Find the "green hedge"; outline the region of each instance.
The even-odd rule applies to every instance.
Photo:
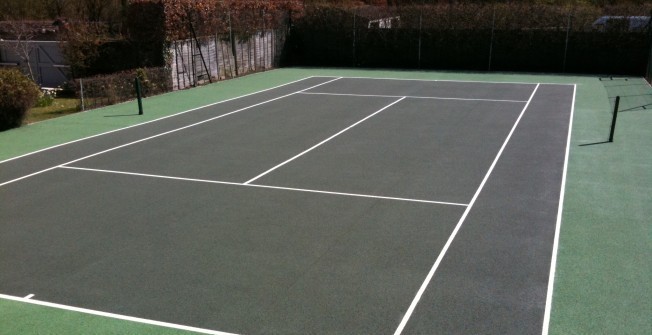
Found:
[[[17,69],[0,69],[0,131],[2,131],[21,126],[28,110],[35,105],[40,93],[40,89],[33,81],[28,78]]]

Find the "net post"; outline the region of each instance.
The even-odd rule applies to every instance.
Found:
[[[609,142],[613,142],[613,139],[615,128],[619,106],[620,96],[617,96],[615,102],[612,121],[611,126],[609,138]]]
[[[137,96],[138,106],[139,111],[139,115],[143,115],[142,98],[141,85],[140,80],[137,76],[135,79],[135,88]]]

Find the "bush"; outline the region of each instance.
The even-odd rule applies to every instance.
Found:
[[[57,91],[54,89],[42,89],[40,93],[36,103],[36,107],[47,107],[52,105],[54,101],[57,96]]]
[[[34,106],[40,94],[39,87],[33,81],[29,79],[19,71],[15,69],[0,69],[0,131],[18,127],[21,125],[28,110]]]

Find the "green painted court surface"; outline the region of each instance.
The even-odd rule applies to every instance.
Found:
[[[419,72],[283,69],[255,75],[196,89],[145,99],[145,117],[135,116],[135,103],[127,103],[45,122],[0,134],[0,161],[60,144],[148,121],[311,77],[357,77],[407,79],[415,81],[449,80],[492,83],[491,88],[500,87],[501,83],[523,83],[506,90],[497,90],[509,96],[496,97],[494,91],[489,99],[512,100],[516,102],[482,102],[480,115],[466,114],[463,122],[452,118],[432,119],[416,118],[420,111],[427,110],[429,105],[418,99],[398,102],[399,97],[424,95],[416,85],[400,86],[406,81],[390,81],[374,88],[367,80],[349,81],[352,87],[325,85],[322,93],[348,94],[355,90],[359,97],[340,97],[300,95],[292,105],[272,104],[241,124],[224,122],[215,135],[199,131],[186,137],[162,138],[142,143],[143,150],[127,154],[142,159],[119,163],[119,153],[100,155],[70,167],[111,171],[118,171],[120,167],[152,176],[168,176],[214,180],[214,172],[224,177],[220,181],[242,183],[255,176],[252,161],[261,162],[260,166],[268,165],[264,154],[276,152],[280,148],[291,148],[291,152],[300,152],[299,148],[306,148],[372,112],[395,102],[412,104],[407,110],[415,112],[392,120],[392,113],[381,114],[360,125],[347,141],[338,146],[339,137],[329,142],[326,151],[313,155],[309,164],[292,164],[258,180],[282,187],[297,189],[315,189],[359,194],[372,189],[384,195],[409,199],[467,203],[536,83],[547,83],[540,88],[576,87],[574,110],[567,174],[549,330],[550,334],[619,333],[650,333],[652,329],[649,317],[652,313],[650,230],[649,222],[652,185],[652,157],[650,153],[652,113],[644,107],[651,102],[652,89],[641,79],[599,81],[597,77],[565,77],[522,75],[491,75]],[[0,332],[12,333],[153,333],[180,333],[184,331],[51,307],[37,305],[40,294],[31,299],[5,297],[0,302]],[[423,166],[458,172],[463,176],[451,178],[456,180],[469,179],[470,186],[446,186],[446,180],[432,181],[448,192],[433,192],[431,188],[414,186],[402,189],[392,185],[405,185],[405,175],[421,175],[419,165],[392,165],[394,160],[383,161],[385,155],[416,155],[413,161],[427,154],[405,149],[411,143],[428,143],[419,138],[411,139],[405,137],[420,127],[435,129],[442,138],[457,138],[459,143],[448,143],[447,151],[442,151],[443,158],[462,152],[454,161],[458,162],[471,157],[475,159],[459,166],[445,164],[445,159],[429,161]],[[257,122],[261,125],[245,138],[252,142],[251,149],[270,144],[268,148],[251,155],[246,144],[238,143],[238,152],[223,152],[224,155],[237,155],[210,169],[203,168],[201,164],[191,164],[190,169],[178,169],[187,160],[179,158],[178,163],[150,164],[163,161],[170,153],[157,149],[177,145],[182,156],[190,149],[177,142],[195,136],[205,136],[193,140],[204,144],[221,138],[234,138]],[[281,210],[294,217],[314,205],[309,195],[298,197],[294,194],[283,198],[283,203],[301,204],[294,215],[287,206],[274,203],[264,203],[262,211],[250,213],[259,221]],[[445,322],[435,320],[442,316],[417,305],[412,323],[408,322],[404,333],[425,333]],[[344,254],[331,253],[333,264],[341,264],[339,258],[355,248],[346,249],[346,243],[355,244],[370,239],[367,245],[370,249],[376,244],[370,240],[387,238],[381,231],[359,227],[359,231],[349,230],[350,240],[340,238]],[[432,217],[431,209],[415,203],[372,212],[377,216],[372,222],[384,222],[397,213],[406,213],[415,218]],[[206,120],[201,109],[122,131],[125,137],[146,138],[150,127],[178,118],[188,118],[188,122]],[[310,259],[311,246],[301,250],[300,242],[320,243],[313,236],[297,233],[295,228],[285,232],[296,244],[296,260],[287,260],[287,272],[299,263]],[[345,222],[360,215],[359,210],[378,203],[360,199],[340,203],[331,203],[328,208],[341,208],[337,222]],[[451,242],[451,253],[444,256],[443,269],[447,267],[446,259],[484,251],[474,246],[472,235],[462,235]],[[389,166],[393,172],[385,175],[396,179],[385,184],[378,182],[364,184],[361,177],[376,165]],[[238,310],[233,317],[233,325],[252,320],[274,324],[284,317],[268,311],[253,319],[238,320],[240,316],[256,310],[253,304]],[[274,127],[264,132],[265,125],[281,117],[279,134],[301,132],[305,143],[293,141],[268,143],[266,139],[277,137]],[[621,107],[614,143],[606,143],[611,117],[611,103],[616,94],[622,96]],[[220,309],[220,304],[202,308],[200,300],[159,301],[162,310],[180,310],[178,304],[201,310]],[[432,239],[402,236],[415,242],[407,256],[427,254],[428,244],[418,245],[450,234],[431,231]],[[239,197],[239,202],[260,201],[264,196],[248,199],[250,195],[222,186],[223,193],[205,195],[210,199]],[[440,101],[435,105],[450,113],[478,108],[470,101],[451,103]],[[331,117],[328,106],[336,106],[344,99],[356,106],[356,115],[344,114]],[[107,188],[114,186],[116,180],[139,182],[137,176],[101,176],[94,181]],[[318,332],[329,327],[316,322],[311,328],[294,327],[276,331],[282,333]],[[48,199],[43,199],[33,207],[33,213],[65,212],[66,208],[48,208]],[[199,186],[183,191],[188,184],[169,182],[169,192],[180,194],[198,192]],[[533,325],[540,333],[546,325],[541,307],[533,313]],[[39,189],[39,175],[12,184],[28,189]],[[454,284],[471,285],[459,279],[442,281],[443,287],[451,287],[438,294],[445,296],[456,289]],[[67,180],[68,173],[97,177],[90,171],[58,169],[61,181]],[[313,105],[308,119],[287,106]],[[437,212],[438,218],[459,216],[463,210],[444,206],[449,213]],[[328,273],[326,268],[322,271],[312,272],[314,276],[304,289],[315,289],[309,283],[317,282]],[[254,108],[252,103],[236,106],[241,99],[234,99],[221,105],[233,104],[231,110]],[[542,106],[556,106],[561,93],[551,93],[551,99],[543,99]],[[403,298],[398,284],[377,287]],[[370,262],[364,253],[359,264],[349,258],[351,268],[362,268]],[[340,328],[340,334],[352,329],[359,333],[380,333],[370,328]],[[439,298],[427,289],[422,299],[435,305]],[[332,164],[328,157],[347,154],[347,150],[353,151],[350,157]],[[329,215],[315,208],[309,222],[319,222],[317,218]],[[108,134],[61,147],[73,146],[92,141],[102,141]],[[207,156],[217,144],[211,144],[200,150],[199,156]],[[101,211],[103,199],[98,193],[91,203]],[[380,283],[403,282],[407,279],[387,276]],[[380,319],[369,324],[399,324],[399,320]],[[379,265],[377,269],[370,268],[369,276],[379,275],[387,265]],[[274,299],[274,285],[268,290],[262,290],[260,295]],[[367,305],[373,300],[352,300],[348,306]],[[18,177],[29,172],[5,169],[4,173]],[[426,263],[433,263],[443,242],[437,242],[438,246]],[[235,211],[223,211],[220,215],[234,215],[235,220],[242,220],[242,216]],[[489,326],[484,332],[505,333],[499,326]],[[269,110],[275,110],[275,118],[258,120]],[[411,117],[415,117],[406,130],[398,126]],[[86,306],[91,306],[102,298],[94,300],[90,294],[86,298]],[[387,224],[390,236],[403,231]],[[73,152],[71,158],[50,166],[88,155]],[[376,120],[383,120],[380,133],[373,127]],[[392,257],[395,253],[384,254],[373,251],[374,257]],[[552,242],[531,241],[552,249]],[[504,113],[497,117],[485,119],[486,113]],[[471,154],[472,147],[492,148]],[[465,136],[445,136],[448,129]],[[430,152],[441,150],[440,146],[426,148],[418,147]],[[295,296],[293,301],[314,300],[303,296]],[[336,201],[321,194],[319,202]],[[434,284],[451,271],[433,277]],[[153,189],[160,191],[160,184],[148,181]],[[488,301],[487,306],[500,306],[499,301]],[[362,95],[383,95],[374,99],[363,98]],[[347,276],[335,276],[332,280],[347,280]],[[209,329],[238,332],[216,326]],[[456,89],[452,84],[437,92]],[[493,151],[487,158],[481,158],[484,151]],[[353,315],[363,307],[350,307]],[[476,87],[468,90],[471,94],[482,91]],[[309,128],[316,123],[330,127]],[[126,199],[117,199],[125,206],[130,206]],[[192,248],[190,240],[179,245]],[[506,169],[507,175],[518,176],[514,171]],[[78,206],[76,210],[83,216],[84,207]],[[345,315],[333,317],[339,320],[348,320]],[[259,244],[275,232],[270,230]],[[514,161],[509,166],[528,165]],[[235,253],[231,259],[238,259],[243,253]],[[510,103],[521,105],[510,111]],[[282,306],[279,310],[292,310],[291,306]],[[154,291],[153,296],[144,295],[140,298],[157,298]],[[235,229],[229,237],[234,238],[239,233]],[[472,224],[461,229],[473,231]],[[282,286],[286,279],[275,278]],[[490,176],[486,190],[492,189]],[[482,128],[490,124],[493,132]],[[257,193],[265,193],[273,190],[261,189]],[[476,241],[488,238],[479,234]],[[465,317],[458,318],[459,322],[468,322]],[[550,266],[550,258],[541,262]],[[10,193],[0,193],[4,200]],[[183,239],[183,231],[178,231],[178,237]],[[487,311],[488,315],[497,315],[495,311]],[[343,112],[346,107],[332,108]],[[545,296],[545,290],[534,295]],[[392,98],[399,90],[407,90]],[[526,141],[534,135],[521,137]],[[301,173],[304,179],[294,179]],[[181,283],[176,289],[185,290]],[[90,285],[79,289],[93,289]],[[268,97],[273,100],[281,94]],[[135,255],[125,251],[124,256]],[[1,286],[0,293],[7,294]],[[554,149],[556,154],[565,152]],[[248,164],[236,164],[246,160]],[[335,302],[346,301],[342,297]],[[381,306],[383,301],[373,303]],[[115,219],[109,215],[107,221]],[[424,280],[422,275],[416,282]],[[364,165],[370,162],[382,163]]]

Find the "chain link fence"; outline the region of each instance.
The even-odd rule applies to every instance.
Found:
[[[71,81],[65,89],[74,91],[76,96],[80,99],[80,110],[96,108],[136,99],[135,79],[139,78],[141,83],[142,93],[144,97],[170,92],[173,88],[169,68],[165,67],[160,67],[156,68],[145,68],[120,72],[112,74],[83,78]]]
[[[297,21],[289,38],[289,48],[297,51],[284,60],[286,65],[368,67],[489,71],[516,71],[618,74],[645,75],[651,47],[649,17],[652,6],[648,4],[622,7],[564,6],[551,6],[521,3],[493,4],[458,3],[445,5],[409,6],[383,8],[377,7],[345,8],[314,6],[306,8],[305,15]],[[630,26],[630,18],[640,16],[648,17],[644,26]],[[604,24],[596,24],[601,17],[607,17]]]

